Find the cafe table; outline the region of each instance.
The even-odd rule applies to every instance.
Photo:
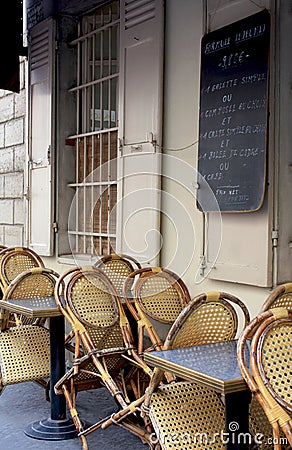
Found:
[[[237,361],[237,340],[230,341],[185,348],[180,348],[169,350],[148,352],[144,353],[145,362],[151,366],[159,368],[172,373],[178,377],[185,380],[198,383],[203,386],[214,390],[222,395],[225,406],[225,418],[226,428],[224,433],[222,433],[222,441],[226,446],[226,450],[248,450],[251,438],[249,431],[249,422],[248,418],[249,404],[251,400],[251,394],[241,374]],[[248,345],[244,351],[249,352]]]
[[[76,429],[71,419],[66,419],[66,402],[63,395],[56,395],[54,391],[54,385],[65,374],[65,349],[64,344],[65,328],[64,317],[56,304],[54,297],[47,297],[43,298],[33,298],[0,300],[0,306],[13,313],[24,315],[33,318],[49,318],[50,344],[50,416],[46,419],[42,419],[27,426],[25,430],[25,434],[36,439],[47,440],[58,440],[69,439],[77,437]]]

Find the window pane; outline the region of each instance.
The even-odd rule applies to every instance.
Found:
[[[77,136],[75,149],[76,159],[76,174],[75,183],[70,185],[76,189],[74,210],[76,218],[70,221],[72,245],[77,253],[89,253],[106,254],[114,250],[116,239],[117,168],[117,120],[116,116],[117,104],[118,68],[118,46],[119,24],[112,21],[118,21],[119,13],[119,2],[115,1],[82,18],[79,30],[78,52],[77,77],[77,106],[76,113],[78,118],[76,132]]]

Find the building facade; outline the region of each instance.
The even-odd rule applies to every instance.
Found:
[[[23,60],[21,92],[17,95],[4,91],[0,99],[0,156],[1,164],[0,187],[0,241],[6,245],[28,245],[43,256],[47,265],[61,272],[70,264],[89,264],[99,256],[113,251],[130,254],[145,264],[167,267],[181,275],[193,296],[207,290],[229,291],[245,301],[252,315],[257,312],[272,287],[292,279],[291,258],[292,247],[291,164],[292,131],[288,124],[291,101],[291,35],[292,17],[290,2],[278,0],[238,1],[193,0],[106,1],[88,0],[81,2],[73,0],[56,2],[28,0],[26,6],[28,41],[28,57]],[[238,211],[202,210],[198,207],[198,191],[209,178],[201,179],[198,170],[198,157],[200,149],[200,119],[208,113],[200,108],[203,36],[253,16],[268,10],[270,23],[266,96],[255,99],[251,108],[266,111],[264,170],[259,174],[263,179],[263,193],[261,203],[257,208]],[[225,123],[231,115],[224,109],[222,128],[209,130],[208,140],[216,143],[207,158],[216,162],[212,177],[223,177],[228,163],[223,157],[222,148],[217,146],[217,133],[237,133]],[[216,90],[222,101],[237,110],[240,105],[231,102],[230,85],[217,85],[210,88]],[[256,68],[250,67],[247,77],[250,83],[261,82]],[[259,151],[255,143],[241,148],[242,154],[254,155]],[[246,34],[260,32],[259,26],[246,28]],[[225,43],[219,38],[213,42],[212,51]],[[258,175],[251,165],[251,179]],[[231,189],[236,196],[236,186]]]

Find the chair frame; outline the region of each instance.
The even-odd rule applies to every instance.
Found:
[[[73,377],[79,373],[82,369],[82,364],[91,361],[97,370],[95,377],[97,382],[94,386],[92,383],[81,387],[85,389],[103,385],[108,389],[116,400],[119,406],[124,410],[128,406],[126,398],[116,381],[113,374],[109,374],[104,358],[110,355],[126,355],[125,362],[137,365],[141,368],[150,376],[152,372],[136,353],[133,342],[132,335],[127,318],[125,314],[119,297],[112,283],[102,270],[95,267],[75,267],[66,271],[60,278],[55,288],[55,299],[62,313],[73,329],[76,342],[75,347],[75,356],[73,367],[57,383],[54,388],[57,394],[64,393],[68,407],[82,443],[83,449],[87,449],[86,435],[101,427],[103,422],[108,418],[99,421],[85,430],[76,409],[76,398]],[[93,329],[99,327],[89,322],[80,316],[70,298],[74,284],[82,277],[91,276],[99,278],[106,288],[106,291],[111,297],[116,310],[116,316],[114,324],[119,324],[124,343],[124,347],[118,348],[97,349],[87,330],[86,325]],[[125,419],[122,425],[143,440],[149,440],[147,432],[140,426]],[[65,283],[64,298],[60,289],[62,283]],[[81,343],[84,351],[81,351]],[[70,390],[68,387],[69,382]]]
[[[165,350],[173,348],[173,344],[176,336],[183,324],[194,311],[209,303],[216,302],[220,302],[224,307],[228,309],[233,317],[234,323],[234,327],[232,335],[229,336],[228,339],[234,339],[236,335],[238,328],[238,316],[235,310],[233,305],[237,305],[241,310],[243,314],[244,319],[243,328],[246,327],[250,320],[250,315],[248,310],[244,303],[238,298],[231,294],[225,292],[221,292],[211,292],[203,293],[193,298],[191,302],[186,306],[177,319],[169,331],[168,335],[165,341],[163,346],[163,350]],[[203,343],[212,343],[215,341],[213,340]]]
[[[292,418],[287,411],[292,412],[292,403],[287,403],[273,388],[266,376],[262,364],[262,347],[266,336],[269,331],[278,327],[284,324],[292,324],[292,311],[281,307],[270,309],[261,313],[252,320],[242,333],[239,339],[237,351],[239,366],[243,376],[251,391],[258,401],[272,426],[274,439],[274,450],[282,450],[280,434],[281,429],[292,447]],[[244,349],[247,341],[252,336],[250,355],[250,370],[248,367],[245,357]]]

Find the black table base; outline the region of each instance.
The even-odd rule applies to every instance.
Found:
[[[50,317],[50,349],[51,353],[50,358],[50,369],[51,373],[50,382],[50,405],[51,413],[49,418],[37,421],[29,425],[24,431],[27,436],[38,439],[45,440],[63,440],[76,438],[78,435],[76,428],[72,420],[66,418],[66,403],[64,395],[57,395],[54,391],[54,386],[59,379],[65,374],[65,356],[64,339],[65,333],[64,320],[63,316]]]
[[[71,419],[59,420],[53,420],[49,418],[35,422],[28,426],[24,431],[26,435],[32,438],[43,440],[48,440],[52,441],[61,440],[72,439],[78,437],[78,433],[74,424]]]

